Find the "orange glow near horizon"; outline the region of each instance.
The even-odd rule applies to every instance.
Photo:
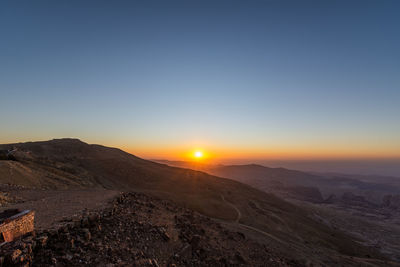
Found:
[[[278,140],[250,140],[246,142],[207,138],[191,138],[175,140],[173,139],[160,139],[153,141],[148,141],[144,139],[139,140],[134,138],[107,139],[103,138],[93,138],[88,136],[78,138],[89,144],[98,144],[110,147],[115,147],[141,158],[157,160],[188,161],[194,161],[204,163],[221,163],[233,161],[237,162],[243,160],[247,162],[259,160],[362,160],[373,160],[400,159],[400,142],[395,142],[391,140],[374,140],[367,142],[360,137],[359,140],[315,140],[306,142],[296,141],[278,142]],[[43,140],[43,141],[55,138],[63,138],[63,136],[53,136],[49,137],[35,137],[33,141]],[[14,143],[26,141],[26,140],[10,139],[3,139],[0,143]],[[195,151],[203,152],[201,157],[195,157]]]
[[[197,140],[162,141],[154,142],[140,142],[132,141],[132,143],[121,141],[113,142],[102,140],[90,141],[87,143],[97,143],[112,147],[117,147],[127,152],[142,158],[149,159],[160,159],[183,161],[200,161],[204,163],[212,163],[223,162],[233,160],[337,160],[368,159],[400,159],[400,145],[393,146],[383,142],[370,142],[367,146],[362,142],[332,142],[328,144],[324,142],[300,143],[302,142],[288,142],[284,144],[270,142],[266,142],[262,144],[255,143],[225,142],[222,140],[209,140],[200,138]],[[196,150],[202,153],[202,157],[195,157]]]
[[[209,153],[207,153],[202,149],[194,149],[194,150],[187,154],[183,159],[183,160],[196,161],[202,161],[209,160]]]
[[[272,149],[272,148],[263,150],[259,149],[248,149],[244,148],[232,149],[226,148],[216,149],[212,149],[213,152],[211,153],[202,149],[192,149],[178,148],[174,149],[169,147],[164,149],[138,149],[130,148],[125,150],[128,152],[143,158],[152,159],[165,159],[172,160],[213,162],[214,161],[236,160],[240,159],[253,160],[259,160],[263,159],[268,160],[318,160],[357,159],[379,159],[400,158],[399,153],[381,153],[384,151],[369,151],[365,150],[337,149],[309,148],[290,148]]]

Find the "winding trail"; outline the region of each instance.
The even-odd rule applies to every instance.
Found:
[[[285,242],[278,238],[268,233],[257,228],[240,223],[238,223],[239,226],[255,231],[264,235],[282,244],[287,245],[287,242]]]
[[[239,209],[233,204],[225,200],[224,196],[221,193],[221,197],[224,202],[228,205],[232,207],[232,208],[236,210],[237,214],[237,217],[234,222],[237,223],[239,223],[240,218],[241,220],[242,215]]]
[[[240,223],[239,222],[242,216],[242,215],[239,209],[232,203],[228,202],[222,194],[221,193],[221,197],[224,202],[228,205],[235,209],[237,213],[237,217],[234,222],[235,223],[240,226],[244,228],[246,228],[255,231],[264,235],[282,244],[288,245],[287,244],[287,242],[285,242],[278,238],[268,233],[257,228]]]
[[[253,201],[254,205],[260,210],[266,213],[270,216],[275,218],[281,222],[282,224],[283,225],[289,228],[289,226],[287,224],[280,216],[276,215],[273,211],[269,210],[267,210],[263,208],[259,205],[259,203]]]

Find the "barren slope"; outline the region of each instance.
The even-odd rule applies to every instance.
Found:
[[[341,254],[362,257],[380,258],[379,254],[360,245],[349,236],[314,221],[308,213],[296,206],[271,195],[235,181],[212,176],[202,172],[173,167],[141,159],[117,149],[94,145],[89,145],[74,139],[64,139],[42,142],[2,145],[0,149],[18,148],[18,152],[14,154],[21,165],[40,172],[37,176],[29,177],[30,181],[36,186],[46,186],[46,181],[50,178],[52,187],[100,187],[125,191],[137,191],[146,192],[151,195],[171,200],[178,204],[195,210],[203,214],[229,222],[236,227],[255,232],[265,240],[280,247],[284,250],[290,250],[292,254],[300,258],[308,258],[311,262],[324,263],[330,263]],[[0,181],[9,181],[10,177],[0,177]],[[238,217],[238,209],[241,214],[238,223],[234,222]]]

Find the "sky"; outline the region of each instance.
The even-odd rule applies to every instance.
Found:
[[[400,1],[205,1],[40,1],[6,1],[0,3],[0,143],[45,140],[64,137],[78,138],[86,142],[115,146],[142,157],[179,159],[194,149],[201,149],[215,160],[244,159],[387,159],[400,158],[400,28]]]

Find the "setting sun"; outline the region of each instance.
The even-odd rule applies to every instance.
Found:
[[[195,151],[194,153],[194,157],[198,159],[199,159],[203,157],[203,152],[201,151]]]
[[[200,161],[204,163],[205,161],[209,161],[210,157],[210,153],[206,151],[201,148],[197,148],[188,151],[184,154],[182,154],[186,159],[187,160],[191,161],[200,162]]]

